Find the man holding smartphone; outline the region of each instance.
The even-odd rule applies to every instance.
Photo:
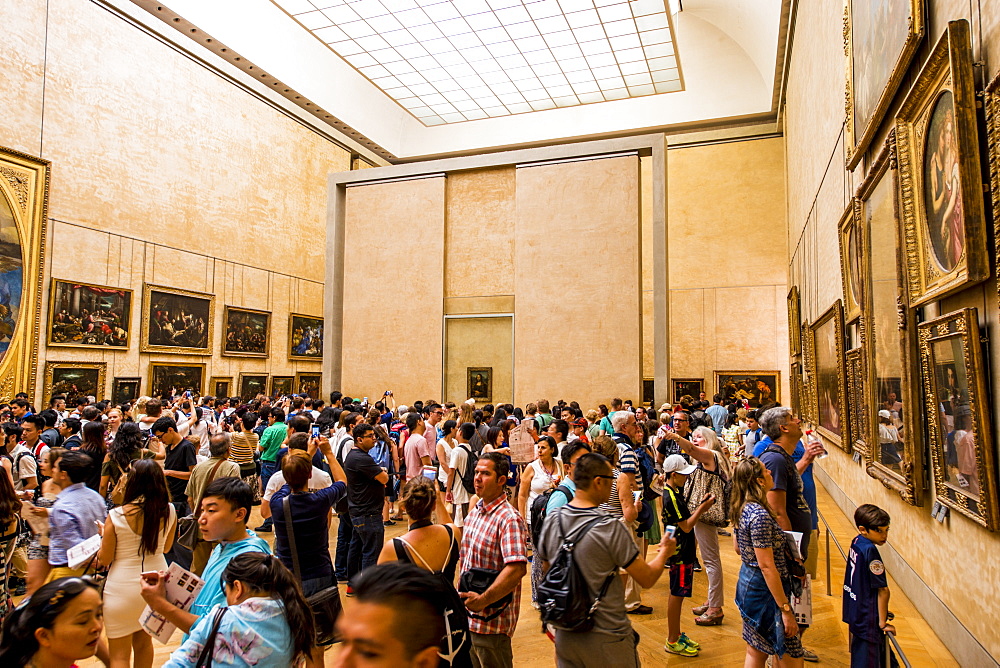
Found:
[[[389,479],[386,471],[376,463],[369,453],[376,443],[374,426],[366,422],[360,422],[352,431],[354,446],[343,458],[348,487],[348,507],[353,530],[348,555],[348,580],[358,572],[376,563],[384,542],[384,527],[382,513],[385,496],[385,486]]]

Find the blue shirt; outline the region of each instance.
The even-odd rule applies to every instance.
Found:
[[[560,481],[560,485],[570,490],[571,495],[568,497],[560,491],[554,491],[550,496],[546,508],[546,516],[552,513],[555,509],[567,504],[571,500],[575,494],[576,488],[575,482],[568,476]]]
[[[811,463],[800,474],[803,484],[803,495],[811,512],[812,528],[814,530],[818,529],[817,495],[813,474],[813,466]],[[759,458],[766,448],[770,446],[773,442],[768,436],[762,434],[761,439],[754,445],[753,456]],[[792,454],[792,458],[796,463],[805,455],[805,448],[801,440],[800,440]]]
[[[848,624],[851,633],[869,642],[877,643],[881,641],[882,632],[879,627],[878,598],[878,589],[888,587],[884,566],[877,546],[864,536],[859,534],[852,542],[845,572],[842,620]]]
[[[290,630],[282,601],[273,598],[252,597],[235,606],[229,606],[221,620],[210,665],[217,667],[252,668],[266,666],[291,666],[294,649]],[[191,634],[171,656],[163,668],[188,668],[195,665],[211,632],[217,605],[200,618],[191,629]]]
[[[721,436],[724,425],[728,416],[728,410],[723,406],[719,404],[714,404],[705,409],[705,411],[712,419],[713,425],[713,429]]]
[[[271,550],[269,544],[252,532],[247,530],[248,537],[242,540],[230,543],[221,543],[214,548],[201,576],[205,582],[204,586],[191,606],[190,613],[202,617],[217,605],[227,605],[222,582],[222,576],[230,560],[240,554],[248,552],[260,552],[270,554]]]
[[[48,562],[53,566],[67,565],[67,550],[98,533],[97,521],[103,522],[107,515],[107,508],[104,499],[96,492],[86,486],[83,481],[71,485],[63,490],[57,498],[49,513],[50,531]]]

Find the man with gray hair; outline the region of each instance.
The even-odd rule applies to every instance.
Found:
[[[611,422],[614,432],[612,437],[619,449],[619,475],[616,487],[626,486],[630,492],[643,492],[643,479],[636,450],[637,425],[635,416],[631,410],[621,408],[619,403],[619,409],[611,415]],[[653,610],[651,606],[643,605],[641,601],[641,587],[630,575],[624,574],[626,613],[643,615],[651,614]],[[638,521],[626,523],[631,538],[639,545],[637,533]],[[638,447],[643,447],[643,440],[638,438]]]
[[[797,444],[802,436],[801,421],[788,407],[779,406],[767,410],[757,418],[763,432],[772,442],[760,456],[760,460],[771,473],[773,480],[773,488],[767,492],[767,501],[783,530],[802,533],[801,554],[806,555],[811,531],[811,513],[803,492],[803,482],[792,456]]]
[[[192,469],[186,490],[189,506],[197,517],[200,511],[200,502],[204,491],[213,480],[226,477],[240,478],[240,465],[230,460],[231,435],[227,432],[222,432],[209,437],[209,450],[210,458],[198,464]],[[202,573],[216,543],[201,540],[199,534],[195,549],[192,552],[191,570],[198,575]]]

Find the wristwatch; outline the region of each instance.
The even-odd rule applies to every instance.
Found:
[[[782,611],[785,612],[792,612],[792,608],[790,604],[786,603],[781,606]]]

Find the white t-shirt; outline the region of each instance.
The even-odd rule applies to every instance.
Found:
[[[308,484],[308,490],[311,492],[326,488],[331,486],[333,481],[330,475],[318,468],[312,466],[312,472]],[[283,472],[279,470],[270,478],[262,499],[266,502],[270,500],[274,493],[286,484],[284,479]]]
[[[443,447],[445,455],[443,459],[440,460],[442,464],[450,466],[451,456],[454,449],[454,443],[449,443],[447,439],[443,438],[438,441],[438,445],[444,446]],[[439,467],[437,479],[443,484],[447,484],[447,473],[443,466]]]
[[[17,479],[15,483],[15,489],[18,491],[24,489],[24,480],[27,478],[35,478],[37,484],[37,464],[35,460],[31,455],[29,449],[22,443],[18,443],[14,450],[9,453],[14,463],[18,464],[18,470],[16,471]],[[21,457],[18,463],[18,456],[25,452],[25,456]]]
[[[453,503],[458,504],[468,503],[470,499],[470,494],[464,486],[462,482],[462,474],[465,470],[468,459],[469,453],[466,447],[469,445],[465,443],[465,447],[456,444],[451,453],[450,467],[455,471],[452,488],[453,499]]]

